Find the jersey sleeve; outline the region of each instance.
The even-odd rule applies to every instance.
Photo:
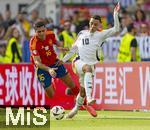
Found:
[[[38,50],[37,47],[37,39],[33,38],[30,40],[30,51],[32,56],[39,56]]]
[[[83,35],[84,30],[83,30],[79,32],[77,36],[78,38],[82,33]]]
[[[81,40],[80,36],[85,32],[83,30],[79,32],[75,41],[73,45],[73,46],[77,46],[78,42]]]
[[[72,56],[74,56],[72,55],[78,52],[78,48],[77,45],[74,44],[70,50],[69,53],[68,53],[63,57],[62,61],[64,62],[68,61],[71,57]]]
[[[99,34],[101,34],[101,38],[103,42],[106,38],[108,38],[113,35],[117,32],[119,32],[120,28],[120,25],[118,16],[118,12],[114,13],[114,27],[113,27],[109,29],[104,30]]]

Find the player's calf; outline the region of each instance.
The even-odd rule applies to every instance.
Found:
[[[80,109],[76,106],[64,117],[67,118],[72,118],[78,113],[78,109]]]

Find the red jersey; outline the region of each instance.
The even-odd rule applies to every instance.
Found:
[[[31,60],[34,65],[33,58],[33,56],[40,56],[42,64],[43,64],[47,66],[53,65],[56,61],[57,56],[54,50],[53,45],[56,44],[56,40],[55,35],[52,31],[46,31],[46,36],[45,40],[43,40],[39,39],[36,35],[31,38],[30,43],[30,44]]]

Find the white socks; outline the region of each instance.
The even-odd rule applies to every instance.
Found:
[[[84,102],[84,98],[80,96],[80,93],[79,93],[76,98],[76,102],[75,107],[77,109],[81,108],[79,107],[82,106]]]
[[[85,89],[87,100],[90,99],[91,99],[92,91],[92,73],[90,72],[86,72],[84,76],[84,83]]]

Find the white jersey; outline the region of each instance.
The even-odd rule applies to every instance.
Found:
[[[98,57],[99,57],[97,52],[99,48],[105,39],[102,37],[104,37],[102,32],[97,31],[93,33],[90,33],[89,30],[84,30],[80,32],[79,35],[78,39],[76,40],[75,44],[78,48],[78,55],[79,55],[81,60],[86,63],[92,65],[90,64],[94,64],[97,63],[98,59]]]
[[[106,30],[104,30],[101,32],[97,31],[93,33],[90,33],[89,30],[85,30],[81,31],[78,35],[78,37],[75,43],[70,51],[63,59],[64,62],[68,60],[72,54],[76,52],[79,55],[80,59],[81,60],[87,64],[92,65],[97,63],[98,62],[98,58],[97,51],[101,45],[106,39],[107,38],[114,34],[118,31],[119,31],[119,24],[118,15],[119,14],[115,13],[114,18],[114,27]]]

